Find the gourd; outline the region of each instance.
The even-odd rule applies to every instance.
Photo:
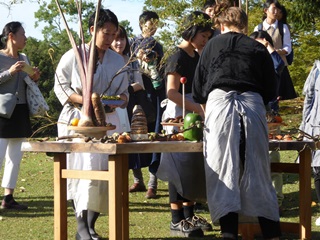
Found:
[[[201,116],[199,114],[195,113],[187,113],[184,119],[183,131],[183,135],[185,139],[186,140],[195,141],[199,141],[203,139],[203,120]]]

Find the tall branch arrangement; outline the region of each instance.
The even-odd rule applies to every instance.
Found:
[[[71,32],[67,22],[60,4],[59,0],[55,0],[60,14],[63,21],[71,44],[74,51],[76,60],[78,64],[80,77],[83,90],[82,115],[78,126],[94,126],[92,116],[92,109],[93,109],[91,100],[93,80],[94,71],[95,47],[97,23],[99,16],[99,12],[101,5],[101,0],[98,0],[96,8],[96,12],[94,26],[94,30],[91,43],[88,57],[85,48],[85,43],[82,25],[82,5],[81,1],[76,1],[76,5],[78,10],[79,25],[81,42],[79,46],[77,46],[76,42]]]

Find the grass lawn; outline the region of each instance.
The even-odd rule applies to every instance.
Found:
[[[25,153],[22,163],[15,195],[17,201],[28,205],[29,209],[25,211],[16,211],[0,209],[0,239],[16,240],[25,239],[34,239],[36,240],[53,239],[53,158],[41,153]],[[170,211],[168,201],[167,183],[159,180],[159,187],[158,192],[159,198],[150,200],[145,199],[145,193],[133,193],[129,195],[130,219],[130,239],[147,239],[160,240],[179,239],[170,237],[169,227],[170,219]],[[298,176],[294,174],[283,174],[285,199],[283,203],[284,211],[281,221],[294,222],[298,222]],[[284,104],[280,108],[290,112],[290,117],[283,116],[284,120],[289,125],[284,130],[294,133],[294,131],[300,123],[301,101],[291,105],[295,108],[289,108]],[[106,239],[108,238],[108,220],[106,215],[102,215],[98,220],[96,226],[96,231]],[[320,228],[314,225],[316,218],[320,216],[319,205],[312,206],[312,239],[320,239]],[[68,213],[68,239],[75,239],[76,228],[73,210],[69,206]],[[299,153],[292,151],[281,151],[281,161],[286,162],[294,162]],[[214,225],[214,232],[206,233],[204,239],[220,239],[219,227]],[[282,239],[298,239],[298,236],[284,233]],[[206,211],[200,213],[204,218],[210,219],[209,213]],[[147,168],[143,169],[145,179],[148,179]],[[312,200],[317,201],[314,189],[312,195]],[[133,182],[131,170],[129,173],[130,180],[130,184]],[[310,180],[313,187],[313,179]],[[2,178],[2,169],[0,176]]]

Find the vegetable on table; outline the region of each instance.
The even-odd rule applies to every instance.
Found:
[[[184,124],[183,129],[184,129],[183,133],[183,137],[187,140],[194,141],[198,141],[202,140],[203,136],[203,120],[201,116],[199,114],[195,113],[187,113],[184,119]]]
[[[105,126],[106,124],[106,115],[105,110],[101,101],[100,95],[97,93],[92,93],[91,102],[92,100],[93,109],[95,118],[97,123],[96,125],[99,126]]]

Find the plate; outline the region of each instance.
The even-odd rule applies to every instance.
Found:
[[[97,139],[99,139],[105,136],[107,131],[109,130],[113,130],[117,127],[114,125],[110,125],[112,126],[100,127],[96,126],[90,127],[69,126],[66,128],[69,130],[75,131],[77,133],[82,134],[85,136],[90,137],[94,137]]]
[[[162,122],[160,123],[164,126],[172,126],[181,127],[185,124],[181,123],[172,123],[166,122]]]
[[[108,105],[112,105],[119,106],[123,105],[125,101],[120,99],[121,100],[113,100],[103,99],[101,100],[103,104]]]

